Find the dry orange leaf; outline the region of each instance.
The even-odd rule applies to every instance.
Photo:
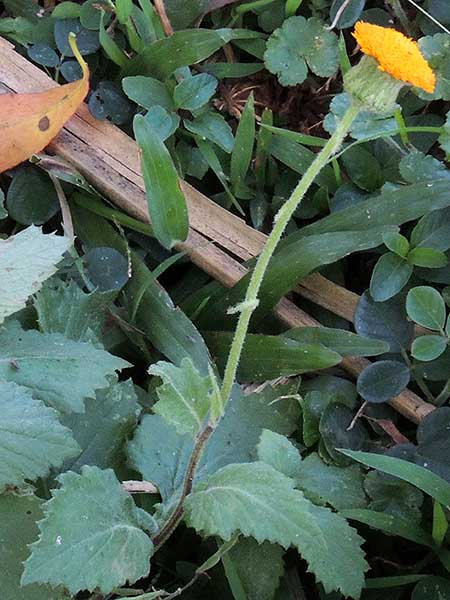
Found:
[[[0,173],[15,166],[27,159],[32,155],[44,149],[57,134],[67,121],[75,112],[86,96],[89,88],[89,70],[77,47],[74,34],[69,34],[69,42],[73,52],[82,69],[83,76],[80,80],[39,93],[17,94],[0,94]]]

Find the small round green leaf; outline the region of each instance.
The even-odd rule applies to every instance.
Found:
[[[370,284],[370,292],[373,298],[377,302],[382,302],[391,298],[397,294],[405,285],[408,281],[413,271],[413,266],[404,259],[396,254],[388,252],[379,259],[373,271]]]
[[[72,82],[82,78],[82,70],[80,66],[76,60],[69,60],[63,62],[60,67],[60,72],[66,81],[67,82]]]
[[[35,167],[26,166],[17,169],[7,193],[6,202],[9,216],[22,225],[41,225],[47,221],[59,211],[59,201],[54,187],[47,174]]]
[[[439,330],[443,329],[445,323],[446,313],[444,300],[439,292],[430,286],[418,286],[411,289],[408,293],[406,301],[406,309],[409,317],[415,322],[431,330]]]
[[[98,32],[89,30],[82,27],[80,21],[77,19],[66,19],[62,20],[56,20],[54,27],[54,35],[56,44],[60,53],[67,57],[73,57],[74,55],[68,41],[68,37],[71,32],[75,33],[78,49],[82,55],[87,55],[95,53],[99,49],[100,45]]]
[[[80,15],[80,19],[82,26],[89,30],[99,30],[100,26],[102,11],[102,7],[106,7],[106,3],[103,3],[102,0],[88,0],[82,4]],[[111,19],[111,13],[105,11],[104,24],[107,25]]]
[[[129,272],[128,261],[123,255],[113,248],[101,247],[91,249],[85,256],[84,261],[88,274],[92,282],[103,292],[121,289],[125,285],[129,278]]]
[[[118,125],[122,124],[130,120],[133,114],[132,105],[124,95],[119,87],[113,81],[101,81],[97,89],[92,91],[88,104],[91,113],[97,120],[108,120]]]
[[[411,352],[412,356],[417,359],[425,362],[433,360],[439,357],[445,350],[447,346],[447,342],[445,338],[437,335],[424,335],[415,339],[412,345]]]
[[[59,63],[59,58],[56,52],[52,48],[47,45],[43,43],[38,43],[31,46],[28,50],[28,54],[29,58],[38,64],[45,66],[55,68]]]
[[[377,403],[387,402],[400,393],[408,384],[410,380],[410,372],[407,366],[402,363],[395,361],[388,360],[376,362],[370,365],[362,372],[358,378],[357,385],[357,391],[366,401]]]
[[[81,11],[81,7],[78,3],[70,1],[65,1],[55,6],[52,12],[52,17],[59,20],[75,18],[79,18]]]
[[[346,406],[339,404],[331,403],[325,409],[320,419],[319,429],[322,440],[328,453],[336,463],[342,466],[346,466],[350,464],[350,460],[336,449],[343,448],[357,450],[363,450],[367,447],[368,437],[367,431],[359,419],[357,420],[352,428],[349,427],[354,417],[354,411]]]

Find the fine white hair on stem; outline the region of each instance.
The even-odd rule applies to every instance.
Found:
[[[448,29],[434,17],[427,11],[419,5],[413,0],[407,0],[410,4],[414,6],[415,8],[426,16],[436,25],[442,30],[446,33],[450,35],[450,30]]]
[[[331,25],[326,28],[327,30],[331,30],[335,28],[340,18],[345,10],[349,5],[351,1],[352,0],[344,0],[344,1],[339,8],[331,24]]]

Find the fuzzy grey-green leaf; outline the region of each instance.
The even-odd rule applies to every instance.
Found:
[[[182,362],[180,367],[161,361],[151,366],[149,370],[150,374],[161,377],[164,383],[157,388],[157,392],[159,400],[153,407],[155,413],[159,414],[181,434],[188,433],[194,437],[201,429],[210,408],[211,383],[208,377],[202,377],[195,368],[190,359],[186,358]]]
[[[25,479],[32,480],[47,475],[50,468],[60,466],[65,459],[75,456],[81,450],[68,429],[60,424],[56,411],[45,406],[41,401],[34,399],[28,389],[11,382],[0,381],[0,491],[8,485],[19,486],[23,484]]]
[[[115,371],[130,365],[126,361],[88,343],[71,340],[59,333],[43,334],[34,330],[24,331],[15,320],[0,329],[0,377],[7,381],[11,381],[30,389],[34,396],[64,412],[84,412],[84,397],[94,397],[95,390],[109,386],[108,376],[114,375]]]
[[[0,325],[8,314],[9,315],[24,307],[29,296],[38,291],[44,281],[56,272],[56,266],[60,261],[64,253],[71,245],[71,241],[65,237],[56,236],[52,234],[46,235],[37,227],[32,226],[5,240],[0,239],[0,281],[7,281],[9,285],[2,285],[0,291]]]
[[[359,598],[364,579],[364,573],[368,567],[361,549],[362,540],[344,519],[325,508],[316,506],[306,499],[300,491],[294,489],[294,481],[264,463],[256,462],[229,465],[219,470],[187,497],[185,507],[188,524],[205,535],[218,535],[228,541],[236,531],[241,531],[244,535],[253,537],[260,543],[267,540],[281,545],[286,548],[294,545],[309,564],[309,568],[324,586],[326,592],[337,590],[353,598]]]
[[[85,589],[91,591],[98,588],[102,594],[109,594],[114,588],[124,585],[127,581],[131,583],[148,574],[153,547],[150,537],[142,530],[151,527],[149,515],[135,505],[130,495],[124,491],[112,470],[103,471],[95,467],[85,466],[80,474],[68,472],[58,477],[62,487],[53,492],[53,498],[44,505],[45,518],[39,523],[40,537],[31,547],[31,555],[26,562],[22,583],[48,583],[54,586],[63,585],[73,594]]]

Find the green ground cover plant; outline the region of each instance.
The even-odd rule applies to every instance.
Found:
[[[0,175],[0,591],[5,600],[227,599],[241,600],[450,599],[450,555],[448,525],[450,501],[450,266],[450,204],[448,158],[450,154],[450,9],[446,1],[348,0],[192,0],[45,2],[2,0],[0,34],[60,84],[82,76],[67,38],[72,31],[91,72],[88,108],[97,120],[110,120],[138,142],[151,226],[126,216],[67,163],[51,168],[36,158]],[[259,257],[248,263],[249,273],[230,289],[206,276],[178,247],[189,235],[189,212],[179,179],[183,178],[268,237]],[[414,85],[404,85],[380,70],[372,57],[360,55],[352,32],[357,21],[397,29],[416,41],[436,80],[432,88],[418,80],[421,70],[411,71]],[[352,324],[323,308],[292,296],[322,326],[286,328],[272,312],[302,279],[317,271],[360,296]],[[416,425],[401,417],[388,402],[408,388],[430,404],[430,413]],[[371,361],[354,382],[341,367],[345,357],[369,357]],[[384,47],[384,57],[402,64],[401,43]]]

